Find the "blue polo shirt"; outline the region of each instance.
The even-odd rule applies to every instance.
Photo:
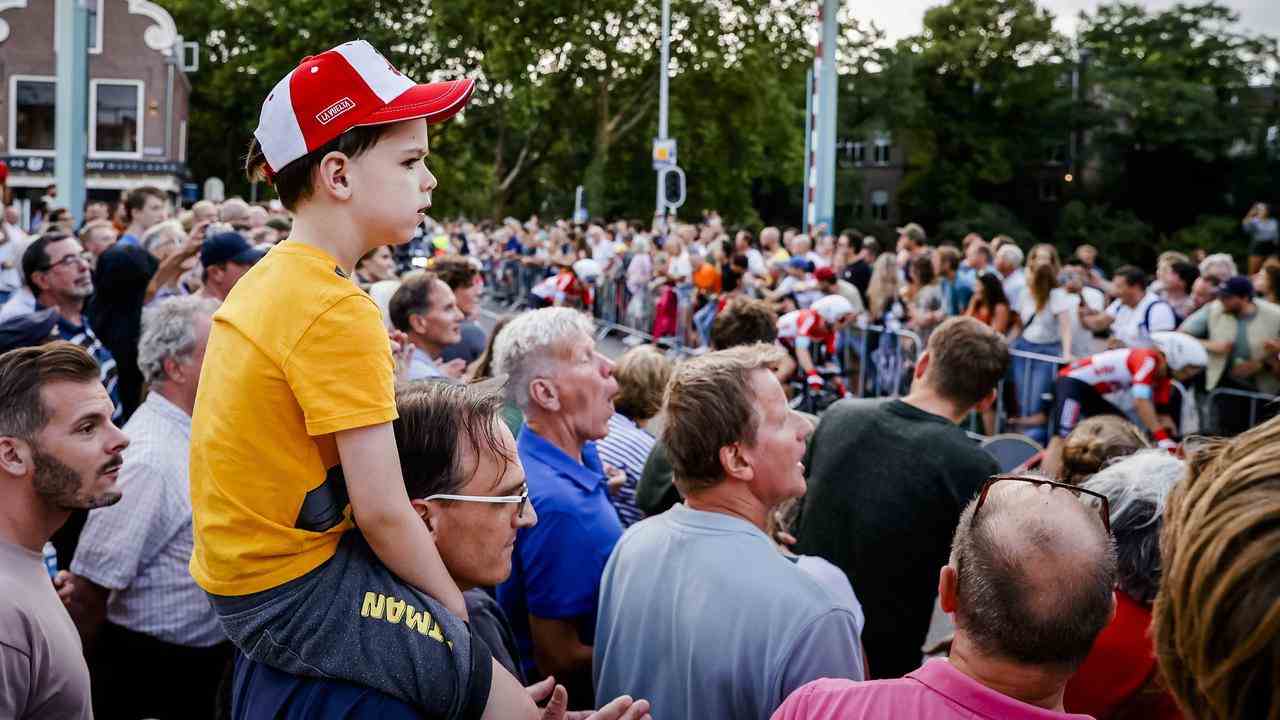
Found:
[[[528,616],[574,621],[583,644],[593,644],[602,570],[624,529],[608,496],[606,478],[594,442],[584,444],[581,463],[523,424],[517,443],[519,458],[524,469],[530,500],[539,520],[535,526],[518,530],[510,579],[497,587],[497,597],[511,622],[527,676],[536,677]]]

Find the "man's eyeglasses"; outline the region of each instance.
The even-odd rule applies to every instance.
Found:
[[[507,504],[519,504],[516,515],[521,518],[528,503],[528,487],[523,486],[519,495],[497,496],[477,496],[471,495],[437,494],[426,497],[426,501],[439,500]]]
[[[1106,532],[1110,535],[1109,502],[1105,495],[1076,486],[1047,480],[1033,476],[1013,475],[997,475],[989,478],[982,488],[972,516],[976,517],[984,504],[992,487],[1002,481],[1020,482],[1027,483],[1037,486],[1047,486],[1069,492],[1088,508],[1098,513]]]
[[[48,271],[57,267],[70,267],[77,264],[82,263],[86,265],[91,265],[91,261],[92,255],[87,252],[75,254],[75,253],[66,255],[57,261],[51,263],[44,267],[42,271]]]

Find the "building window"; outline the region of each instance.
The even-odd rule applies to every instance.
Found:
[[[876,220],[887,221],[889,214],[889,193],[884,190],[876,190],[871,193],[871,218]]]
[[[891,147],[892,147],[890,136],[886,133],[879,133],[875,139],[873,153],[873,161],[878,165],[888,165],[890,161]]]
[[[56,87],[53,77],[11,76],[10,91],[10,136],[12,140],[12,149],[15,154],[53,154],[55,147],[55,107]]]
[[[142,81],[124,80],[92,80],[90,91],[91,113],[90,153],[100,157],[141,157],[142,151],[143,85]]]

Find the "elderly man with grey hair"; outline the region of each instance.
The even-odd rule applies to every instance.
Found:
[[[1161,579],[1160,537],[1167,497],[1186,472],[1186,463],[1161,450],[1142,450],[1109,466],[1085,481],[1082,487],[1104,495],[1109,499],[1110,523],[1117,553],[1116,616],[1098,637],[1088,657],[1066,687],[1065,704],[1067,711],[1101,717],[1182,718],[1172,697],[1164,689],[1155,660],[1155,648],[1149,631],[1152,621],[1152,608]]]
[[[624,529],[610,500],[610,490],[626,481],[621,471],[603,467],[594,443],[607,435],[619,383],[612,377],[613,363],[596,351],[592,320],[574,309],[556,307],[521,314],[500,330],[493,347],[495,375],[507,375],[507,393],[526,416],[517,441],[518,456],[526,474],[529,498],[539,519],[537,525],[520,529],[514,547],[512,576],[497,588],[497,596],[512,623],[527,677],[532,680],[552,675],[569,690],[571,708],[593,708],[591,668],[599,588],[604,565]]]
[[[216,301],[188,295],[157,302],[143,312],[138,353],[139,368],[151,391],[123,429],[132,441],[124,453],[118,481],[123,498],[118,504],[90,511],[71,568],[69,594],[72,614],[88,646],[95,712],[100,717],[197,717],[202,711],[211,717],[221,676],[230,656],[230,646],[205,595],[190,576],[188,565],[192,550],[192,517],[188,471],[191,415]]]

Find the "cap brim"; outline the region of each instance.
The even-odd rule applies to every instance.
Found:
[[[475,81],[471,79],[458,80],[416,85],[403,93],[363,120],[359,125],[377,125],[419,118],[426,118],[428,124],[437,124],[448,120],[464,108],[472,96],[475,88]]]
[[[251,266],[260,260],[266,255],[266,251],[258,248],[250,248],[243,251],[230,259],[229,262],[233,262],[237,264]]]

